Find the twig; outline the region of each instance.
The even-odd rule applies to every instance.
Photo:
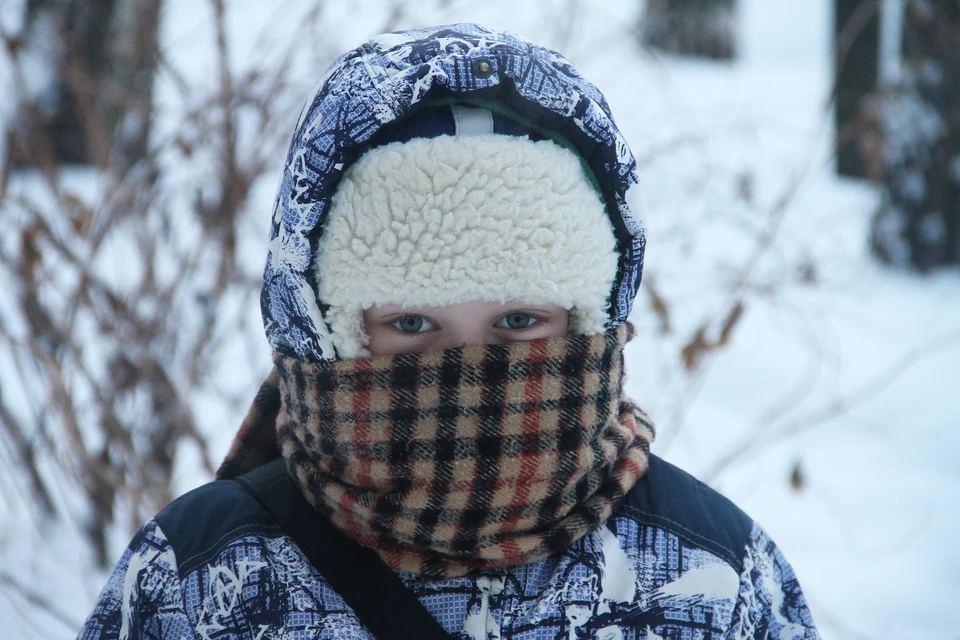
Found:
[[[80,628],[81,622],[73,618],[58,607],[48,598],[25,584],[9,573],[2,571],[0,575],[0,585],[4,585],[12,590],[34,607],[45,612],[73,632]]]
[[[27,439],[23,427],[6,406],[0,396],[0,423],[7,435],[6,440],[11,441],[18,459],[18,465],[28,476],[34,500],[38,503],[44,516],[51,517],[56,513],[52,498],[37,465],[35,449]]]
[[[960,341],[960,329],[938,337],[914,348],[904,354],[880,374],[849,395],[830,402],[813,411],[790,422],[780,428],[759,433],[750,433],[736,446],[701,477],[705,482],[711,483],[733,463],[747,459],[778,442],[814,428],[865,403],[876,396],[902,376],[911,367],[930,354]]]

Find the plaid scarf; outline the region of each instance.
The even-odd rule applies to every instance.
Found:
[[[488,345],[339,361],[308,362],[276,357],[278,377],[266,381],[217,477],[234,477],[276,456],[277,444],[262,434],[273,426],[284,457],[310,503],[353,539],[377,550],[389,566],[430,578],[453,577],[488,569],[526,564],[563,550],[601,524],[645,471],[654,429],[645,414],[622,396],[623,346],[632,336],[632,327],[627,324],[602,334]]]

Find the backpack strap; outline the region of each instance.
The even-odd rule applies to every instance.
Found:
[[[236,478],[276,519],[284,531],[378,640],[407,640],[414,638],[425,640],[450,640],[450,636],[423,606],[415,595],[373,549],[364,547],[338,530],[308,503],[286,468],[282,457]]]

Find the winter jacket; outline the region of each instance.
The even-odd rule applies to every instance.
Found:
[[[400,574],[422,603],[449,633],[470,640],[581,639],[763,639],[792,640],[820,638],[792,569],[765,532],[729,500],[668,463],[652,455],[649,470],[610,520],[562,554],[528,565],[466,578],[430,582]],[[218,481],[200,487],[172,503],[137,533],[109,580],[78,638],[216,639],[272,640],[337,638],[365,640],[373,637],[251,494],[235,481]]]

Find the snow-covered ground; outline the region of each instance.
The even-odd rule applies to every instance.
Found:
[[[629,392],[651,413],[660,431],[653,451],[691,471],[728,495],[768,529],[795,567],[825,638],[960,638],[960,546],[960,463],[960,271],[952,269],[921,277],[877,266],[866,250],[867,225],[879,195],[874,187],[834,177],[831,162],[830,61],[831,1],[741,0],[741,56],[733,65],[680,60],[641,50],[632,35],[637,1],[544,0],[529,3],[456,1],[411,5],[400,18],[399,26],[475,20],[518,31],[562,51],[603,89],[642,166],[649,204],[649,246],[645,278],[668,309],[669,328],[651,306],[649,289],[641,292],[633,318],[641,333],[628,349]],[[68,524],[42,528],[0,500],[0,562],[8,575],[20,575],[25,585],[0,584],[0,638],[71,638],[105,580]],[[169,58],[193,81],[213,81],[210,19],[204,4],[170,0],[165,10],[163,40]],[[252,64],[296,28],[296,12],[262,3],[229,3],[232,53],[238,67]],[[387,3],[326,3],[329,27],[308,44],[321,58],[361,42],[389,18]],[[727,345],[705,355],[693,370],[684,369],[680,353],[701,324],[714,339],[726,314],[739,302],[744,309]],[[215,456],[223,454],[244,407],[209,401],[209,436]],[[185,490],[208,479],[186,456],[178,465],[177,488]],[[56,603],[63,620],[40,613],[23,595],[28,592]],[[305,94],[323,69],[303,65],[296,72]],[[273,185],[258,186],[266,232]],[[250,242],[249,260],[262,262],[266,240]],[[121,530],[112,543],[118,556],[131,531]],[[265,342],[259,360],[269,359]]]

